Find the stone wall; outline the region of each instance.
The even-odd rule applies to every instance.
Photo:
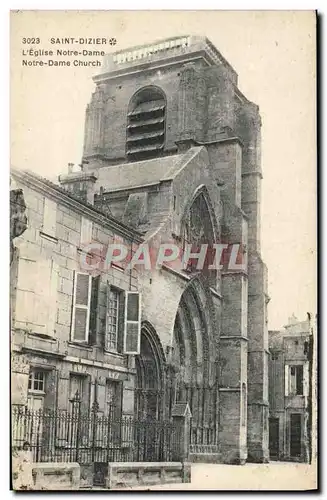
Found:
[[[163,484],[186,483],[191,482],[191,466],[189,463],[173,462],[151,462],[140,462],[136,463],[128,462],[123,463],[110,463],[108,466],[108,476],[106,486],[109,489],[129,488],[135,486],[148,486],[156,484]]]

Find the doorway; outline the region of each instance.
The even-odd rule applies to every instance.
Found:
[[[279,418],[271,417],[269,419],[269,446],[270,458],[273,459],[277,460],[279,457]]]
[[[163,412],[163,377],[162,362],[156,344],[144,328],[141,334],[141,344],[140,355],[136,356],[136,387],[135,391],[136,395],[136,405],[135,412],[138,420],[161,420]]]
[[[290,453],[291,457],[295,458],[301,456],[301,437],[302,431],[301,418],[301,414],[291,414],[290,419]]]

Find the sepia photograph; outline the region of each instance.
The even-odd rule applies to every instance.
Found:
[[[317,164],[316,71],[317,15],[316,11],[209,11],[11,10],[10,15],[10,297],[10,489],[17,491],[193,490],[240,491],[305,491],[318,489],[317,294]]]

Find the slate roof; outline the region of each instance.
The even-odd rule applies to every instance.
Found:
[[[151,184],[158,184],[161,182],[173,179],[177,172],[186,166],[186,165],[194,156],[200,152],[203,146],[190,148],[186,153],[135,162],[124,163],[100,168],[97,172],[98,179],[96,183],[98,189],[101,185],[106,192],[110,192],[119,190],[128,189]]]

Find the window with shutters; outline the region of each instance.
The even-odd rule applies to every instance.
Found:
[[[91,300],[92,278],[89,274],[77,272],[75,270],[74,281],[73,303],[72,326],[71,339],[76,342],[88,342],[89,336],[90,306]]]
[[[165,139],[165,120],[166,104],[165,97],[162,91],[155,87],[146,87],[133,96],[129,108],[127,130],[127,142],[126,149],[127,155],[130,160],[141,160],[157,156],[163,151]]]
[[[140,294],[137,292],[126,292],[125,309],[124,339],[124,354],[139,354],[140,352],[141,319],[141,307]]]
[[[298,365],[285,365],[285,396],[300,395],[304,395],[303,378],[303,365],[302,364]]]

